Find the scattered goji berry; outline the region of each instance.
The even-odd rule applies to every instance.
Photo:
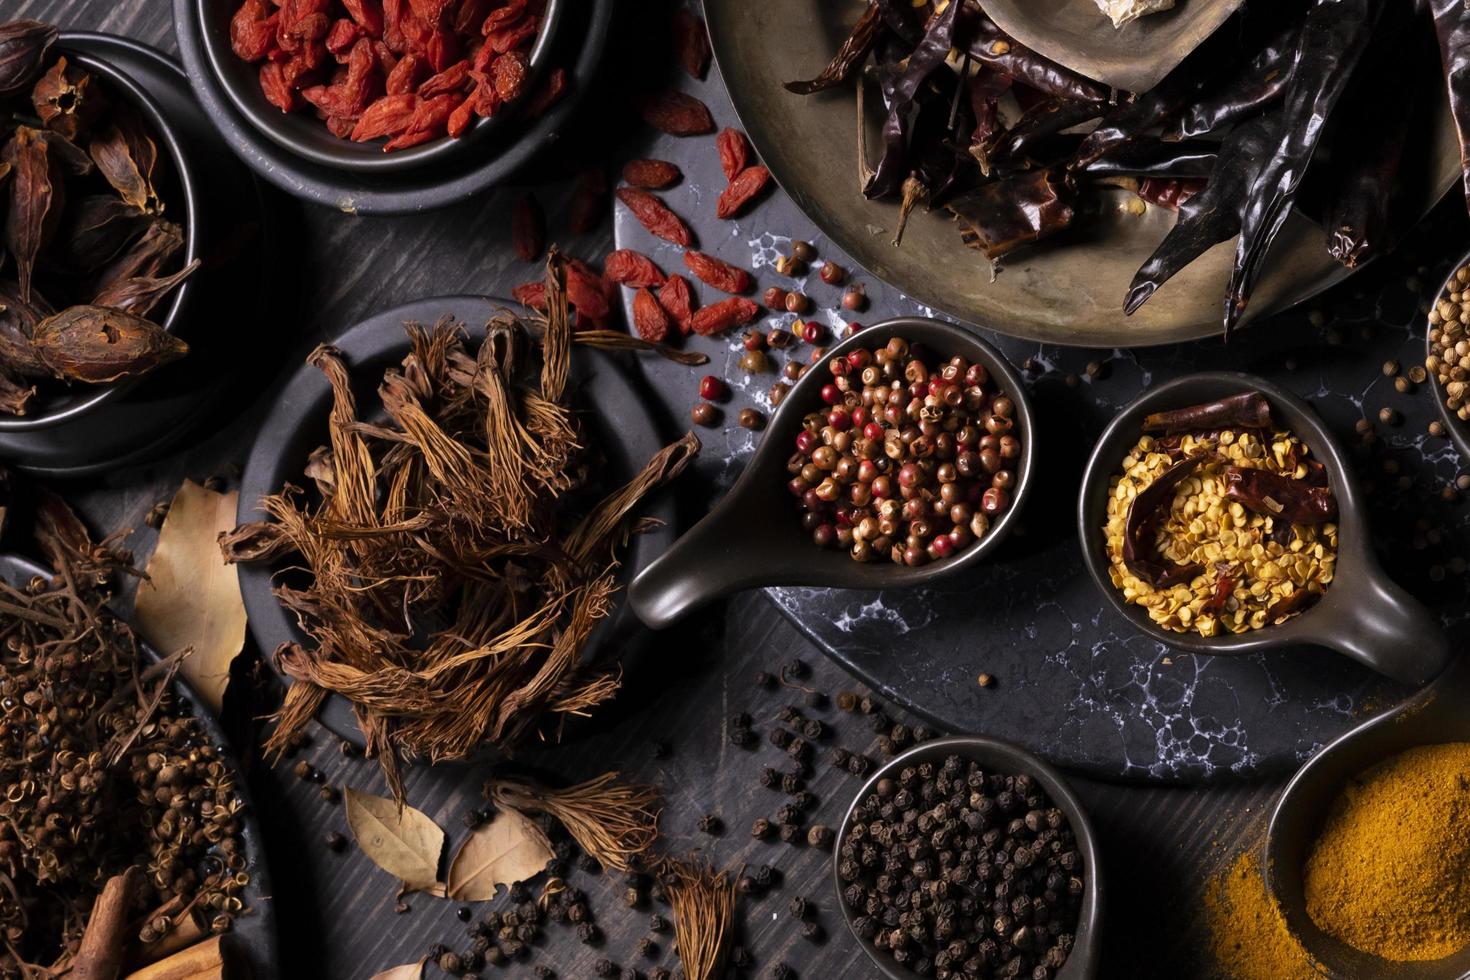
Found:
[[[601,222],[606,212],[605,202],[608,189],[607,177],[599,170],[587,170],[578,178],[570,206],[569,227],[572,234],[586,234],[596,229]]]
[[[697,79],[705,79],[711,59],[711,51],[706,26],[702,19],[681,8],[674,12],[672,24],[673,41],[678,61],[690,76]]]
[[[633,323],[638,334],[643,340],[654,343],[661,343],[667,340],[670,325],[668,316],[652,293],[646,288],[639,288],[634,296],[632,305]]]
[[[692,291],[688,282],[683,276],[675,274],[668,277],[658,294],[660,304],[678,326],[682,334],[688,335],[692,329],[692,317],[694,312]]]
[[[619,249],[610,253],[604,263],[604,276],[612,282],[635,288],[647,287],[656,288],[664,284],[667,277],[651,259],[639,252],[629,249]]]
[[[567,291],[568,299],[581,315],[594,322],[604,320],[611,312],[612,285],[593,269],[577,259],[569,258],[567,264]]]
[[[749,165],[750,151],[749,143],[742,132],[733,128],[726,128],[719,133],[716,140],[722,171],[729,183]]]
[[[527,308],[545,310],[547,306],[544,282],[539,281],[523,283],[513,288],[512,293],[513,298]]]
[[[682,172],[676,165],[668,161],[653,159],[636,159],[625,164],[622,175],[624,182],[634,187],[647,190],[658,190],[667,188],[678,182],[682,177]]]
[[[703,335],[712,335],[733,327],[743,325],[752,321],[759,315],[760,307],[752,301],[741,297],[732,297],[702,308],[693,314],[691,323],[693,332]]]
[[[683,256],[685,264],[698,279],[715,288],[728,293],[737,294],[749,291],[753,284],[752,276],[746,271],[708,254],[696,251],[686,251]]]
[[[545,245],[545,222],[542,210],[535,197],[529,193],[524,195],[517,201],[513,211],[511,228],[513,248],[521,260],[528,262],[535,261],[541,254]]]
[[[529,118],[536,118],[541,116],[564,97],[568,89],[568,76],[565,68],[557,67],[551,70],[542,84],[527,102],[523,110],[524,115]]]
[[[694,242],[688,226],[658,198],[644,191],[633,188],[624,187],[618,189],[617,196],[650,233],[682,247],[688,247]]]
[[[695,97],[675,91],[668,91],[643,98],[639,104],[639,111],[645,122],[662,132],[676,136],[697,136],[714,132],[715,126],[713,118],[705,104]]]
[[[716,213],[718,218],[727,219],[735,216],[739,213],[764,190],[770,179],[769,171],[763,166],[756,165],[748,167],[741,171],[721,194],[717,203]]]

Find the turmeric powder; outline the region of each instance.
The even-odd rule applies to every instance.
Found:
[[[1320,980],[1320,974],[1313,968],[1311,959],[1288,929],[1281,912],[1264,885],[1258,848],[1250,847],[1239,855],[1226,870],[1210,884],[1206,897],[1209,942],[1217,976],[1231,980]]]
[[[1470,742],[1413,747],[1356,776],[1334,803],[1306,864],[1304,885],[1308,914],[1323,931],[1360,950],[1396,962],[1440,959],[1470,945]]]

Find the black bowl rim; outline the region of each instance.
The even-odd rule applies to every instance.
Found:
[[[330,388],[319,372],[304,362],[293,370],[270,412],[261,421],[242,473],[237,518],[241,524],[260,519],[258,500],[279,490],[285,481],[302,486],[305,459],[292,463],[284,458],[290,435],[301,426],[303,413],[315,400],[330,399]],[[464,315],[468,309],[483,309],[486,321],[500,309],[516,310],[518,305],[486,295],[466,295],[425,297],[369,314],[336,334],[329,343],[345,347],[349,362],[383,356],[383,352],[353,353],[354,338],[369,338],[392,325],[399,331],[393,350],[408,348],[401,327],[405,319],[429,323],[446,314],[457,316],[471,331],[483,325]],[[645,498],[643,513],[659,518],[662,525],[632,539],[623,557],[624,587],[613,612],[597,626],[587,646],[624,639],[624,630],[635,627],[626,590],[633,577],[673,543],[675,522],[674,500],[667,491]],[[282,638],[301,639],[292,617],[271,593],[274,572],[267,563],[244,563],[239,566],[242,598],[246,606],[248,631],[274,674],[285,686],[293,682],[277,669],[272,653]],[[598,368],[593,376],[625,389],[628,400],[644,413],[646,430],[661,448],[667,441],[629,375],[612,355],[589,348],[579,349],[572,365],[595,359]],[[317,715],[317,720],[335,735],[361,747],[365,743],[348,700],[332,694]],[[630,641],[623,644],[625,650],[635,645]]]
[[[382,140],[354,143],[347,140],[336,140],[341,150],[320,149],[293,134],[294,123],[282,120],[300,113],[281,113],[262,98],[257,84],[253,92],[242,93],[222,65],[225,60],[238,61],[228,43],[229,16],[214,16],[209,8],[219,6],[230,14],[223,0],[196,0],[195,7],[201,28],[200,35],[206,62],[232,106],[250,125],[280,147],[316,165],[372,174],[394,173],[443,162],[470,149],[532,95],[531,85],[502,113],[476,119],[469,131],[456,140],[444,136],[415,147],[389,153],[381,152]],[[564,7],[564,0],[546,0],[546,9],[528,58],[532,85],[544,72],[546,55],[556,34]],[[309,120],[316,126],[324,125],[316,120]]]
[[[193,0],[173,0],[175,37],[192,91],[227,145],[256,174],[289,195],[359,216],[419,213],[455,204],[503,182],[556,140],[587,90],[607,50],[614,0],[590,0],[582,46],[566,63],[572,88],[569,94],[528,126],[505,152],[467,168],[453,169],[441,179],[419,185],[402,186],[386,180],[315,166],[300,160],[261,137],[233,109],[203,60],[201,27],[192,15]]]
[[[155,137],[163,143],[171,157],[184,208],[185,244],[181,267],[198,258],[199,242],[198,227],[201,207],[191,163],[178,136],[155,99],[122,70],[104,58],[68,46],[69,41],[111,37],[98,32],[69,31],[60,33],[53,50],[104,76],[108,87],[124,93],[133,105],[145,115]],[[144,378],[136,378],[105,384],[60,411],[16,418],[0,415],[0,431],[32,431],[49,428],[80,417],[130,388]],[[194,277],[190,277],[175,289],[166,313],[158,322],[164,330],[172,333],[188,298],[193,295]]]
[[[274,897],[264,835],[244,772],[238,763],[234,747],[213,711],[205,705],[186,678],[179,674],[173,679],[176,689],[215,746],[220,749],[234,776],[236,793],[244,805],[242,832],[249,856],[250,890],[254,893],[249,913],[237,920],[232,934],[238,936],[243,944],[259,952],[259,959],[272,969],[278,969],[279,953],[275,926]],[[32,576],[50,577],[52,573],[39,563],[18,553],[0,553],[0,579],[8,568]],[[146,656],[157,662],[163,658],[139,635],[139,643]]]
[[[1463,462],[1470,461],[1470,424],[1451,411],[1446,402],[1447,394],[1436,373],[1427,372],[1437,408],[1449,438]],[[1431,310],[1448,291],[1451,280],[1455,278],[1458,270],[1470,263],[1470,251],[1466,251],[1452,266],[1438,289],[1430,298]],[[1429,337],[1428,320],[1421,316],[1419,321],[1425,324],[1425,353],[1427,357],[1438,353]]]
[[[1304,627],[1324,608],[1335,587],[1341,593],[1348,583],[1337,581],[1344,567],[1361,561],[1371,565],[1365,521],[1357,489],[1340,448],[1319,416],[1302,397],[1261,377],[1242,372],[1214,371],[1192,373],[1145,391],[1119,411],[1098,438],[1084,469],[1077,513],[1079,542],[1087,572],[1115,610],[1142,632],[1161,643],[1193,653],[1214,654],[1243,654],[1295,643],[1311,642]],[[1125,603],[1107,576],[1108,563],[1098,538],[1099,527],[1091,521],[1094,502],[1104,501],[1120,458],[1103,460],[1103,452],[1124,428],[1131,426],[1141,437],[1140,412],[1178,391],[1202,383],[1216,384],[1260,391],[1274,404],[1289,408],[1308,424],[1291,430],[1327,468],[1329,485],[1339,504],[1338,574],[1320,602],[1282,624],[1238,634],[1212,637],[1166,631],[1151,622],[1141,607]]]
[[[1024,773],[1036,777],[1055,805],[1066,814],[1085,861],[1085,889],[1072,951],[1056,980],[1090,980],[1096,973],[1100,950],[1105,901],[1105,882],[1099,842],[1085,807],[1061,772],[1030,751],[1004,739],[982,736],[952,736],[921,743],[883,764],[864,782],[847,807],[834,841],[831,868],[836,902],[852,936],[888,980],[918,980],[918,975],[880,957],[877,950],[858,936],[853,923],[853,914],[842,899],[844,884],[840,874],[841,846],[849,831],[857,803],[873,789],[879,780],[914,762],[951,754],[1016,774]],[[1002,759],[1004,763],[997,767],[980,756]]]

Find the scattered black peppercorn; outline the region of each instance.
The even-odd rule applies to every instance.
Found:
[[[593,945],[601,941],[601,934],[600,930],[595,923],[587,922],[583,921],[578,927],[578,940],[584,944]]]
[[[452,952],[444,952],[437,958],[437,965],[441,971],[452,974],[461,972],[462,965],[459,956]]]
[[[779,831],[779,837],[782,842],[790,844],[798,842],[801,837],[801,829],[799,825],[792,823],[781,823]]]
[[[730,744],[740,748],[748,748],[754,745],[757,741],[757,737],[754,732],[748,729],[735,729],[730,731],[728,738]]]
[[[650,916],[649,923],[649,928],[651,932],[660,933],[666,931],[668,927],[667,921],[661,915],[655,914]]]
[[[331,804],[335,804],[339,802],[341,798],[340,790],[336,787],[331,785],[324,785],[319,792],[319,797],[325,802]]]
[[[771,865],[761,865],[751,870],[751,875],[756,883],[762,888],[769,888],[776,884],[778,880],[778,873]]]
[[[778,715],[778,719],[784,724],[795,726],[803,721],[804,717],[801,711],[795,705],[787,705],[782,707]]]
[[[757,894],[762,890],[753,877],[749,875],[742,875],[737,879],[736,886],[737,890],[742,894],[752,895]]]
[[[619,974],[619,980],[642,980],[642,975],[639,971],[632,967],[625,967]]]
[[[555,971],[550,967],[544,964],[537,964],[534,968],[535,975],[542,980],[553,980],[556,976]]]
[[[810,671],[808,665],[803,661],[799,659],[793,659],[786,664],[783,668],[783,674],[792,678],[803,679],[808,676]]]
[[[624,904],[630,908],[635,908],[640,906],[644,900],[644,896],[642,892],[635,887],[630,887],[625,890],[623,898]]]
[[[815,719],[810,719],[803,725],[803,734],[805,738],[813,741],[822,739],[826,737],[830,734],[830,729],[819,720]]]
[[[845,768],[849,763],[851,756],[847,750],[839,746],[833,748],[829,755],[830,764],[835,768]]]
[[[671,972],[666,968],[660,967],[656,967],[649,973],[649,980],[671,980]]]
[[[791,733],[782,727],[772,728],[767,738],[774,747],[781,749],[786,749],[791,742],[793,737]]]
[[[750,836],[758,840],[766,840],[771,836],[772,828],[770,821],[765,818],[757,818],[753,823],[751,829]]]
[[[824,824],[815,824],[808,830],[807,839],[809,846],[820,849],[827,849],[831,845],[833,838],[833,831]]]
[[[858,709],[858,697],[854,692],[848,691],[843,691],[838,694],[836,701],[838,708],[845,712],[852,712]]]
[[[799,920],[803,920],[807,918],[811,912],[809,904],[805,898],[798,896],[792,898],[788,905],[788,909],[792,917]]]
[[[810,920],[803,923],[801,933],[804,938],[814,943],[822,943],[825,939],[825,931],[818,921]]]
[[[345,849],[347,841],[344,835],[336,831],[331,831],[326,834],[324,839],[326,845],[329,850],[335,853],[340,853]]]
[[[650,937],[645,937],[639,940],[636,949],[637,954],[644,958],[651,958],[656,957],[659,951],[657,943]]]
[[[784,747],[787,755],[796,760],[804,762],[809,757],[811,749],[810,744],[803,739],[798,737],[792,737]]]
[[[293,775],[297,778],[303,780],[307,780],[311,778],[312,770],[310,763],[305,760],[300,760],[292,768]]]
[[[801,776],[794,773],[787,773],[781,776],[780,787],[783,792],[789,795],[793,795],[803,790],[805,785],[804,781]]]
[[[722,822],[718,816],[711,813],[703,816],[698,823],[698,828],[701,832],[712,835],[718,835],[722,830],[723,826]]]
[[[599,958],[594,964],[593,970],[597,976],[603,978],[607,978],[614,977],[617,973],[617,967],[609,960],[605,958]]]
[[[795,980],[796,975],[793,969],[784,963],[778,963],[773,965],[769,972],[770,980]]]
[[[774,689],[776,685],[776,679],[773,675],[766,671],[759,671],[756,676],[755,683],[758,688],[769,690]]]
[[[588,874],[597,874],[601,873],[601,864],[596,858],[586,853],[582,853],[577,860],[577,865],[580,870]]]
[[[871,764],[867,757],[859,754],[854,754],[849,758],[847,766],[848,772],[852,775],[860,777],[866,776]]]

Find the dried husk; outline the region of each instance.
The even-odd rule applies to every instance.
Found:
[[[113,114],[109,123],[99,128],[88,143],[88,152],[102,175],[114,188],[125,202],[146,213],[155,214],[163,212],[163,204],[153,184],[158,155],[156,144],[131,112],[121,111]]]
[[[33,20],[13,20],[0,25],[0,97],[8,97],[20,94],[30,88],[41,72],[46,54],[58,35],[57,29],[52,25]]]
[[[57,377],[90,383],[105,383],[142,375],[184,356],[189,349],[187,344],[150,321],[121,310],[89,305],[72,306],[44,320],[35,328],[32,341],[40,356]]]
[[[162,298],[198,270],[202,262],[198,258],[169,276],[143,276],[115,281],[109,285],[93,299],[93,305],[118,309],[139,317],[146,317]]]
[[[28,302],[32,294],[32,279],[37,255],[54,234],[65,204],[65,191],[46,134],[29,126],[18,126],[0,154],[0,160],[11,165],[10,198],[5,227],[6,245],[16,264],[20,296]]]
[[[150,223],[149,217],[114,194],[103,193],[86,195],[74,201],[68,209],[50,253],[57,261],[70,270],[83,273],[93,272],[115,259],[144,232]]]
[[[33,345],[31,339],[37,325],[53,313],[38,294],[33,294],[31,303],[20,299],[18,286],[12,281],[0,280],[0,369],[13,376],[26,378],[49,377],[52,372]]]
[[[160,276],[172,259],[182,251],[185,243],[183,229],[174,222],[155,217],[142,233],[115,259],[104,266],[95,279],[94,293],[102,293],[114,284],[129,279]]]
[[[268,520],[238,528],[220,541],[228,561],[280,559],[311,574],[305,588],[278,584],[275,595],[297,616],[310,642],[285,645],[274,653],[277,666],[292,680],[268,747],[281,751],[332,691],[348,698],[394,792],[399,795],[398,758],[461,759],[487,743],[507,748],[611,697],[618,687],[615,672],[583,661],[590,632],[610,613],[618,587],[618,553],[639,524],[632,511],[640,497],[682,471],[699,447],[692,433],[658,453],[637,477],[599,503],[587,503],[594,466],[570,407],[567,382],[573,344],[559,254],[548,263],[549,315],[539,324],[541,365],[527,364],[531,326],[505,313],[491,322],[485,342],[473,349],[458,323],[407,324],[410,348],[400,366],[385,373],[378,391],[384,418],[363,419],[353,394],[350,369],[338,351],[323,346],[309,357],[333,390],[328,446],[313,453],[308,470],[320,499],[289,486],[259,502]]]
[[[101,86],[90,73],[83,69],[69,64],[65,55],[58,57],[52,67],[42,74],[32,90],[31,99],[37,115],[46,128],[73,141],[96,121],[107,108],[108,102]]]

